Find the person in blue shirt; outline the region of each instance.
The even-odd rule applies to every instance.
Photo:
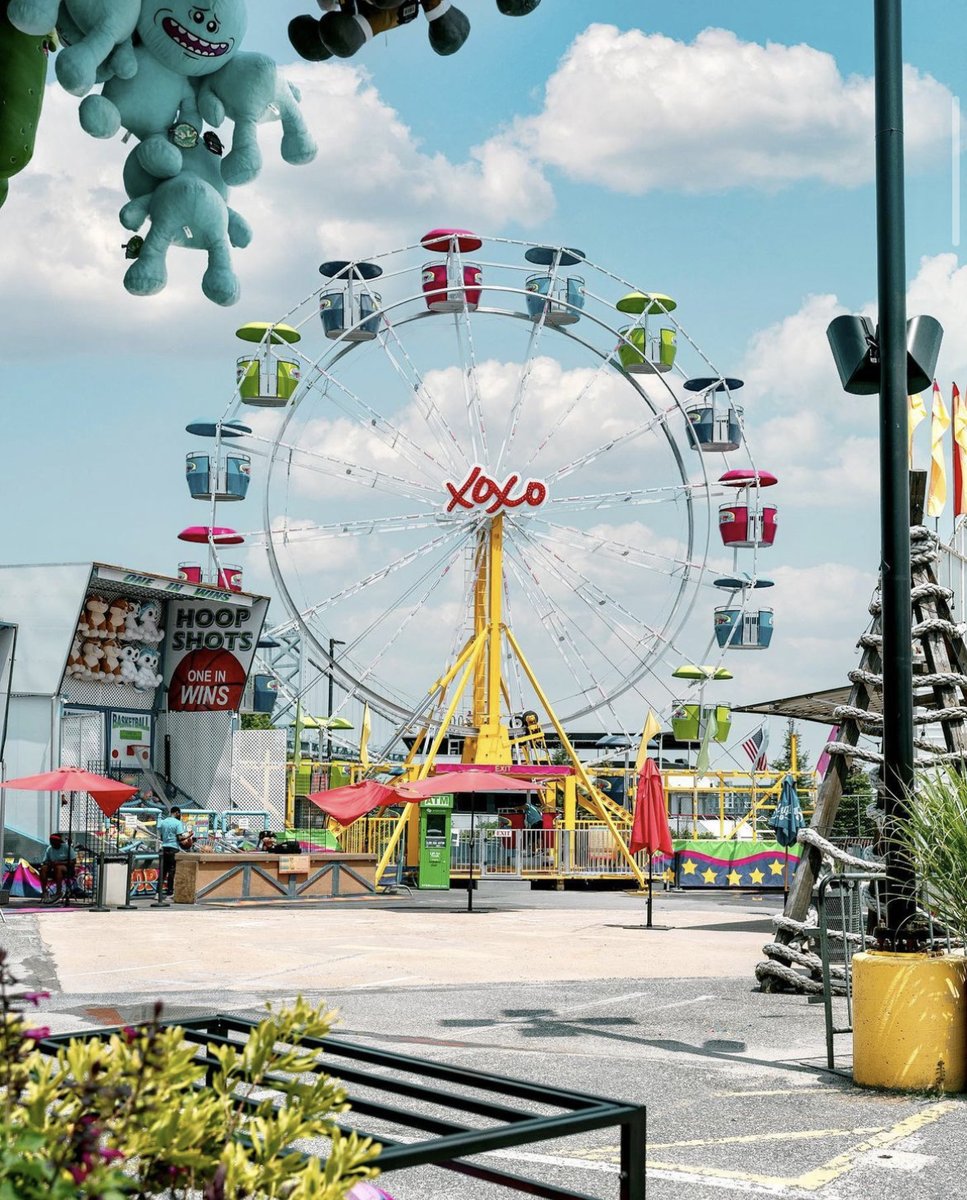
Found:
[[[190,833],[181,819],[181,807],[173,806],[168,815],[160,820],[157,827],[162,849],[162,881],[165,893],[169,895],[173,894],[173,887],[177,853],[181,850],[190,848],[192,840]]]
[[[39,871],[43,901],[52,903],[63,896],[64,886],[74,869],[74,857],[69,844],[65,841],[60,833],[52,833],[49,838],[49,844],[46,848]],[[49,896],[47,890],[52,881],[55,886],[55,895]]]

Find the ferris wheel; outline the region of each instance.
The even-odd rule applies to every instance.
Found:
[[[396,722],[422,710],[432,680],[459,657],[489,615],[539,667],[544,695],[566,725],[592,717],[613,728],[620,704],[663,706],[656,687],[683,664],[719,659],[726,650],[768,646],[772,613],[750,599],[767,581],[757,572],[758,551],[775,537],[775,506],[762,504],[759,491],[775,478],[757,470],[747,449],[737,381],[716,369],[679,322],[676,301],[593,264],[580,249],[477,236],[467,230],[437,229],[413,244],[360,260],[325,261],[320,286],[275,323],[244,325],[238,335],[253,345],[238,363],[236,394],[221,420],[207,424],[221,483],[193,493],[212,502],[212,525],[198,528],[213,547],[242,537],[216,524],[215,501],[231,497],[231,453],[246,490],[250,455],[264,483],[261,526],[243,537],[265,548],[275,591],[288,613],[277,630],[295,630],[346,691]],[[484,652],[500,679],[488,701],[510,717],[533,707],[535,681],[508,647],[493,642]],[[479,724],[483,695],[473,694],[460,718]],[[723,543],[733,549],[732,572],[722,572]],[[730,594],[711,616],[714,585]],[[479,671],[470,692],[488,687]],[[714,497],[725,497],[716,519]]]

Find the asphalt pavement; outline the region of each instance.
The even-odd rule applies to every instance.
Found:
[[[524,884],[483,884],[468,914],[466,891],[403,894],[393,900],[327,904],[145,908],[139,911],[6,914],[0,936],[26,983],[52,991],[43,1019],[59,1032],[137,1021],[160,996],[170,1020],[219,1010],[257,1016],[266,1002],[282,1003],[298,993],[340,1010],[340,1038],[443,1063],[647,1105],[648,1197],[705,1200],[730,1192],[834,1200],[967,1195],[957,1151],[967,1133],[967,1105],[958,1097],[871,1092],[854,1086],[849,1077],[849,1036],[837,1037],[838,1072],[826,1069],[823,1007],[801,996],[758,992],[753,973],[780,899],[734,893],[662,894],[655,898],[653,930],[645,928],[643,899],[624,892],[531,892]],[[617,1197],[619,1146],[612,1130],[501,1152],[502,1166],[587,1196]],[[496,1199],[508,1191],[427,1167],[384,1177],[384,1185],[400,1200]]]

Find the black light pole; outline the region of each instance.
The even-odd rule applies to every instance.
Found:
[[[886,922],[893,949],[901,950],[908,921],[915,911],[915,879],[911,862],[896,841],[897,828],[905,819],[914,777],[913,746],[913,691],[907,375],[907,345],[902,76],[902,0],[874,0],[875,52],[876,192],[880,377],[880,467],[883,714],[883,773],[886,849]]]
[[[334,688],[333,671],[334,651],[335,647],[345,645],[346,642],[330,637],[329,642],[328,693],[328,701],[327,722],[327,737],[326,741],[327,747],[326,758],[331,770],[332,750],[331,723],[334,699]]]

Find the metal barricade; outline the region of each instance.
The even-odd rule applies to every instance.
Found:
[[[853,1017],[851,960],[855,953],[866,949],[869,912],[875,912],[877,925],[880,919],[878,890],[873,885],[884,878],[881,874],[836,873],[828,876],[819,883],[817,897],[827,1059],[828,1069],[835,1070],[835,1036],[852,1032]],[[834,986],[841,988],[845,1009],[845,1024],[837,1025],[834,1010]]]

